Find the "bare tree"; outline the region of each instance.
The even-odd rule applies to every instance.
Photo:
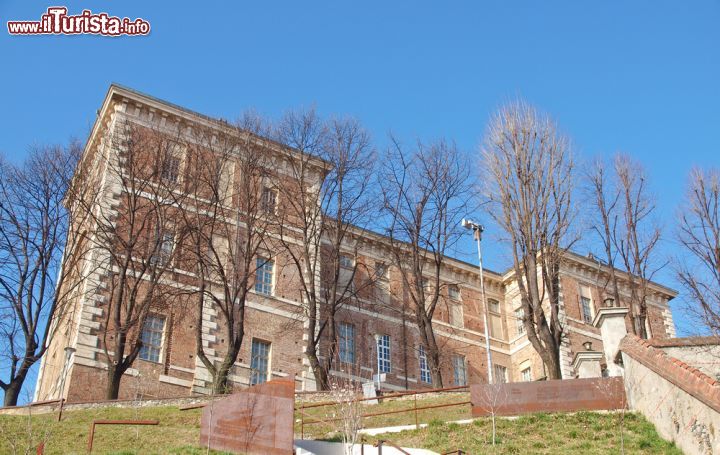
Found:
[[[69,297],[78,290],[69,277],[80,272],[76,266],[82,257],[84,238],[81,234],[82,214],[75,214],[73,207],[64,207],[64,197],[81,151],[79,146],[74,143],[66,147],[38,147],[33,149],[23,164],[16,166],[0,157],[0,352],[9,377],[0,379],[0,386],[4,392],[4,406],[12,406],[16,404],[29,370],[45,353],[50,341],[72,308],[68,303]]]
[[[491,202],[488,211],[505,233],[512,249],[513,265],[524,315],[523,321],[529,341],[545,363],[548,378],[561,379],[560,350],[564,330],[559,315],[560,307],[559,273],[564,254],[575,240],[569,233],[574,213],[572,202],[574,165],[568,139],[560,133],[552,120],[524,102],[520,101],[501,108],[491,119],[482,151],[487,197]]]
[[[287,199],[285,207],[279,218],[280,240],[300,281],[304,316],[308,322],[305,327],[307,340],[305,351],[319,389],[326,390],[330,387],[329,372],[336,361],[338,341],[336,315],[343,306],[354,301],[372,281],[365,266],[357,260],[358,242],[352,238],[352,230],[364,223],[369,215],[370,201],[369,183],[375,155],[368,134],[356,120],[350,119],[322,121],[313,110],[303,112],[289,112],[279,123],[276,134],[278,140],[300,152],[299,157],[289,162],[294,197]],[[321,352],[322,340],[327,340],[326,349]],[[299,233],[294,229],[287,229],[290,225],[299,227]]]
[[[683,258],[677,260],[676,272],[679,280],[691,299],[690,313],[715,335],[720,335],[720,172],[716,169],[707,170],[695,169],[691,173],[685,202],[682,208],[677,236],[684,253]]]
[[[421,341],[424,347],[434,387],[443,387],[441,371],[441,352],[433,328],[433,317],[445,293],[444,289],[448,283],[441,282],[441,272],[449,251],[461,237],[460,220],[467,212],[472,192],[469,169],[466,160],[453,143],[441,140],[426,144],[418,142],[412,152],[406,151],[400,143],[393,138],[380,178],[383,206],[389,225],[387,232],[390,241],[393,264],[397,267]]]
[[[96,197],[84,198],[80,189],[93,184],[86,179],[76,179],[71,187],[72,203],[89,216],[92,231],[90,235],[91,247],[103,276],[99,283],[92,283],[93,291],[107,296],[102,317],[102,347],[107,363],[107,378],[106,399],[117,399],[123,376],[139,355],[143,344],[141,332],[149,315],[154,312],[163,313],[179,311],[181,301],[176,295],[176,287],[163,281],[170,278],[178,252],[177,244],[182,243],[183,231],[177,203],[183,180],[183,149],[180,137],[181,126],[176,124],[174,130],[159,130],[122,120],[111,133],[109,145],[101,149],[105,155],[99,160],[104,167],[104,187],[99,187]]]
[[[655,202],[647,186],[647,180],[640,164],[623,155],[618,155],[615,160],[615,169],[618,179],[622,204],[619,231],[614,242],[625,269],[629,273],[628,278],[631,296],[630,301],[635,333],[642,338],[648,338],[646,326],[649,285],[654,275],[663,265],[657,266],[654,261],[654,254],[661,235],[661,229],[652,219],[655,208]]]
[[[594,218],[592,228],[601,243],[604,254],[605,262],[609,267],[609,275],[604,287],[606,291],[609,285],[615,304],[620,305],[621,301],[616,267],[617,253],[615,246],[618,219],[617,214],[618,204],[620,204],[620,195],[612,175],[608,175],[607,165],[602,159],[596,159],[587,173],[588,188],[586,189],[590,195],[592,211]]]
[[[229,375],[238,357],[245,333],[245,312],[248,299],[256,289],[255,279],[258,269],[273,260],[270,254],[274,249],[268,245],[271,228],[274,224],[277,199],[274,181],[276,177],[271,172],[274,163],[269,152],[268,128],[264,120],[253,114],[246,114],[236,125],[228,125],[224,132],[214,128],[195,128],[193,142],[187,146],[193,164],[192,183],[188,189],[192,209],[182,211],[188,234],[188,242],[193,253],[190,267],[194,269],[199,281],[194,300],[199,322],[207,308],[216,308],[220,316],[217,322],[226,342],[224,351],[217,356],[210,354],[203,342],[203,328],[200,322],[196,327],[196,354],[213,378],[212,393],[226,393],[230,390]]]
[[[499,413],[505,411],[503,408],[508,405],[508,386],[504,383],[498,382],[490,384],[490,383],[481,385],[477,405],[483,412],[490,415],[491,419],[491,443],[495,447],[497,439],[497,417]]]
[[[617,304],[621,304],[622,300],[616,267],[622,268],[629,273],[626,279],[630,292],[629,301],[624,303],[630,306],[633,332],[644,338],[648,337],[646,327],[648,287],[653,275],[659,270],[654,261],[655,249],[660,239],[661,231],[652,218],[655,208],[655,202],[648,189],[644,171],[639,163],[635,162],[625,155],[616,155],[609,172],[606,162],[597,159],[589,173],[589,184],[594,203],[593,208],[598,221],[593,228],[604,249],[604,260],[609,266],[608,284],[613,298]]]
[[[362,402],[358,400],[362,395],[359,393],[357,384],[348,379],[332,378],[330,389],[330,400],[335,403],[332,418],[337,421],[342,439],[344,454],[351,455],[355,453],[354,447],[358,439],[358,433],[362,429],[363,411],[363,407]]]

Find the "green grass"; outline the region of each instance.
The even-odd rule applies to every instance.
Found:
[[[418,423],[426,423],[433,419],[448,421],[467,419],[471,418],[470,406],[466,404],[461,406],[442,407],[423,410],[418,410]],[[411,412],[390,414],[363,418],[362,424],[364,428],[375,428],[411,424],[415,424],[415,412]],[[406,409],[413,410],[415,403],[413,399],[396,400],[387,400],[377,405],[361,405],[361,410],[364,414],[379,413]],[[469,393],[449,393],[443,396],[423,398],[422,394],[418,396],[417,406],[422,407],[470,401]],[[306,439],[332,437],[337,427],[337,423],[332,423],[305,424],[304,433]],[[326,420],[334,418],[334,406],[315,408],[309,408],[304,411],[309,416],[306,420]],[[296,435],[301,435],[300,412],[296,412],[295,421],[295,431]],[[300,407],[300,402],[295,404]]]
[[[470,418],[470,406],[436,408],[417,412],[419,423],[429,423],[428,428],[367,438],[370,443],[382,438],[403,446],[428,448],[440,453],[460,448],[470,453],[526,454],[545,453],[567,453],[600,454],[620,452],[619,415],[594,413],[560,414],[538,414],[512,419],[497,419],[497,445],[493,448],[491,441],[491,422],[489,418],[478,419],[471,424],[463,425],[444,422]],[[160,426],[97,426],[93,453],[120,454],[160,454],[201,455],[206,451],[198,447],[201,409],[179,411],[176,406],[139,408],[101,408],[65,412],[61,423],[56,421],[56,414],[35,415],[31,417],[0,415],[0,453],[33,453],[40,442],[46,441],[46,454],[85,454],[90,424],[94,419],[125,419],[160,420]],[[657,434],[653,426],[638,414],[626,413],[624,438],[626,453],[651,454],[682,454],[673,445],[662,440]],[[415,424],[414,412],[364,418],[364,428]],[[306,425],[305,437],[330,440],[338,440],[337,424]],[[375,413],[414,407],[414,399],[363,406],[363,413]],[[464,393],[417,400],[418,407],[464,401],[468,400],[468,395]],[[314,418],[332,417],[331,407],[306,410]],[[296,435],[300,435],[300,424],[296,421]]]
[[[620,414],[604,413],[581,412],[574,414],[536,414],[513,419],[496,418],[497,431],[496,446],[492,446],[492,430],[490,417],[479,419],[468,425],[449,424],[433,420],[427,428],[377,436],[373,439],[385,439],[401,446],[426,448],[441,453],[460,448],[471,454],[489,453],[498,454],[595,454],[620,453]],[[624,440],[625,454],[657,454],[682,455],[681,451],[672,444],[660,438],[654,427],[639,414],[625,413]]]
[[[177,407],[101,408],[76,411],[65,411],[62,422],[56,422],[57,414],[36,415],[31,417],[0,415],[0,453],[35,453],[35,447],[45,440],[45,454],[82,454],[86,453],[90,424],[95,419],[108,419],[159,420],[159,426],[128,426],[104,425],[96,427],[94,440],[93,453],[122,454],[161,454],[196,455],[205,454],[204,450],[198,449],[201,409],[179,411]]]

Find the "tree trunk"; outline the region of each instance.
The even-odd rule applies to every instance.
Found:
[[[7,387],[4,391],[4,407],[9,407],[17,405],[18,398],[21,391],[25,376],[24,374],[21,378],[17,376],[11,380]]]
[[[220,365],[218,366],[213,379],[213,394],[226,394],[231,392],[231,386],[229,380],[229,373],[237,358],[239,350],[240,343],[237,343],[238,348],[232,347],[228,351]],[[250,361],[252,364],[252,359]]]
[[[543,360],[545,364],[546,370],[547,379],[550,380],[558,379],[562,379],[561,365],[560,358],[558,350],[552,350],[556,352],[548,352],[548,356],[543,356]]]
[[[119,391],[122,375],[117,366],[113,366],[108,368],[108,382],[106,390],[106,399],[110,400],[114,400],[118,399],[119,395]]]
[[[315,377],[316,383],[318,390],[329,390],[329,382],[328,373],[325,368],[324,369],[319,360],[314,346],[311,343],[306,346],[305,353],[309,361]]]
[[[435,339],[431,321],[427,316],[424,309],[418,309],[417,317],[418,319],[418,325],[425,349],[427,365],[430,370],[432,382],[434,388],[443,388],[443,381],[440,369],[440,352]]]

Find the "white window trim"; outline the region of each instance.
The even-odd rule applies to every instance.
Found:
[[[158,357],[157,361],[141,358],[139,352],[137,358],[140,360],[156,364],[162,364],[165,356],[166,339],[167,329],[167,319],[168,319],[165,315],[157,313],[151,313],[147,315],[146,319],[147,321],[147,317],[152,317],[161,318],[163,321],[163,327],[161,332],[161,336]],[[141,329],[141,336],[144,329],[144,325]]]

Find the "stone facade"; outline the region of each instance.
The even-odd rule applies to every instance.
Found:
[[[512,270],[502,273],[484,271],[487,302],[481,302],[477,265],[447,258],[441,278],[446,287],[433,323],[441,352],[441,369],[446,387],[454,385],[459,357],[463,362],[467,383],[487,382],[484,317],[489,314],[491,354],[495,372],[509,382],[544,378],[543,364],[515,318],[520,304]],[[65,396],[70,401],[84,401],[103,398],[108,361],[102,343],[108,295],[103,291],[103,255],[90,254],[81,266],[84,278],[67,318],[53,322],[61,325],[41,363],[35,397],[37,401]],[[399,273],[390,265],[386,281],[376,284],[379,288],[340,310],[336,322],[353,325],[355,364],[337,363],[332,375],[368,382],[377,371],[377,335],[389,335],[391,368],[382,387],[393,390],[432,387],[421,379],[420,369],[419,338],[406,304]],[[252,339],[269,343],[267,379],[294,379],[296,390],[314,390],[316,386],[309,363],[303,354],[307,340],[304,329],[307,323],[300,300],[299,278],[292,273],[288,258],[277,252],[272,296],[253,294],[248,299],[244,340],[230,379],[234,385],[243,386],[250,384]],[[174,311],[170,305],[164,316],[159,362],[137,359],[121,381],[120,398],[156,398],[208,393],[210,375],[196,355],[195,331],[200,324],[204,349],[215,356],[227,349],[222,320],[216,308],[206,304],[201,319]],[[120,191],[106,172],[108,160],[117,160],[117,152],[109,138],[120,123],[130,122],[163,126],[172,124],[190,128],[194,125],[222,129],[223,123],[134,91],[113,85],[109,90],[87,144],[81,166],[88,166],[87,185],[96,185],[102,196],[99,203],[111,211],[119,199]],[[561,355],[563,377],[574,378],[573,359],[585,341],[592,341],[594,350],[603,351],[600,331],[592,325],[592,319],[606,297],[607,267],[593,259],[569,253],[561,271],[561,320],[566,328]],[[360,229],[352,229],[347,249],[354,254],[353,260],[366,265],[368,269],[391,263],[388,238]],[[676,292],[651,282],[648,309],[650,335],[654,338],[674,337],[674,327],[668,303]],[[167,285],[193,287],[193,274],[179,266],[169,277]],[[293,152],[272,144],[267,151],[292,160]],[[324,172],[322,162],[317,164],[317,185]],[[589,299],[589,314],[583,313],[582,297]],[[627,287],[620,272],[623,298],[628,296]],[[66,361],[65,347],[75,348],[75,353]],[[287,176],[279,165],[276,176],[281,180]],[[281,205],[283,197],[293,197],[292,191],[279,194]],[[456,286],[459,292],[449,295],[448,286]],[[324,340],[319,347],[321,358],[328,340]]]

